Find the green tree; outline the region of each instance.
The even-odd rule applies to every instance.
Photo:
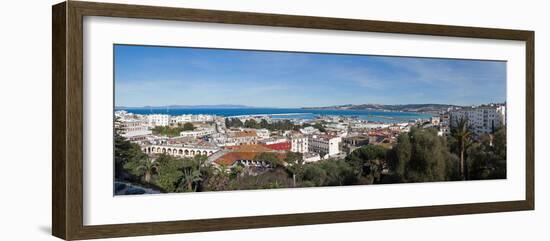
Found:
[[[469,179],[475,180],[494,179],[501,179],[506,178],[506,133],[505,128],[495,130],[494,134],[488,134],[478,142],[472,144],[467,151],[468,175]]]
[[[165,154],[161,154],[156,160],[159,166],[158,171],[159,174],[155,182],[157,186],[161,187],[161,188],[167,192],[176,192],[179,182],[182,178],[183,174],[181,170],[183,167],[183,160],[179,158],[173,157]]]
[[[303,170],[303,155],[300,153],[292,152],[288,152],[284,160],[285,161],[287,170],[292,174],[293,184],[294,188],[296,186],[296,182],[297,176],[301,175]]]
[[[138,172],[144,179],[145,183],[150,183],[153,175],[154,174],[158,172],[158,163],[155,162],[148,158],[145,158],[140,161],[138,166],[136,168],[136,172]]]
[[[244,165],[240,164],[235,164],[230,170],[230,176],[233,178],[237,179],[244,174],[245,169]]]
[[[325,171],[326,175],[323,185],[330,186],[337,186],[357,184],[358,179],[355,172],[353,167],[345,161],[338,159],[336,160],[330,159],[324,160],[314,164],[314,165],[318,165]]]
[[[318,122],[314,124],[313,127],[317,129],[321,132],[326,132],[326,130],[323,124]]]
[[[402,133],[398,139],[398,142],[388,154],[390,166],[390,170],[394,173],[401,182],[419,182],[440,181],[451,180],[451,175],[452,165],[448,165],[455,159],[448,149],[444,138],[437,136],[437,132],[433,129],[411,128],[410,133]]]
[[[183,158],[182,163],[181,171],[182,175],[178,185],[178,190],[185,192],[194,192],[198,191],[202,184],[203,178],[203,173],[209,173],[205,167],[206,156],[202,155],[197,155],[192,158]]]
[[[259,126],[257,122],[253,119],[248,119],[250,120],[246,120],[244,124],[245,127],[248,128],[258,128]]]
[[[257,154],[254,158],[254,160],[259,161],[263,161],[267,163],[272,167],[275,168],[282,167],[284,164],[277,156],[275,153],[269,152],[264,152]]]
[[[506,144],[507,146],[506,139],[507,141],[506,127],[501,127],[495,131],[493,141],[494,151],[497,156],[501,159],[506,160],[506,155],[507,151]]]
[[[195,128],[193,124],[189,122],[188,122],[184,124],[183,127],[183,131],[191,131],[195,130]]]
[[[268,124],[267,120],[263,119],[260,121],[260,128],[268,128],[269,126],[269,122]]]
[[[467,148],[470,143],[471,133],[469,129],[470,128],[468,122],[469,122],[467,118],[461,118],[456,120],[455,126],[451,130],[451,135],[456,139],[458,147],[458,153],[460,160],[460,166],[459,170],[463,180],[467,179],[466,178],[465,169],[465,157],[464,155]]]
[[[202,180],[202,177],[200,171],[196,169],[190,168],[184,168],[182,171],[183,175],[180,182],[179,189],[180,190],[184,192],[192,192],[196,191],[198,186],[197,183],[198,182]]]
[[[380,180],[380,176],[382,171],[382,165],[386,158],[387,149],[380,146],[374,145],[368,145],[357,149],[350,154],[346,157],[346,161],[352,166],[354,173],[358,179],[365,179],[366,183],[371,184]]]
[[[405,171],[412,154],[412,149],[410,141],[410,138],[408,134],[402,134],[398,136],[396,146],[392,150],[396,157],[391,161],[389,163],[390,169],[395,170],[396,174],[401,177],[405,176]]]
[[[292,180],[288,176],[287,172],[281,168],[277,168],[261,173],[257,175],[245,175],[237,179],[231,180],[229,188],[231,190],[240,190],[261,189],[284,188],[288,188],[292,187]]]
[[[302,179],[309,185],[306,186],[323,186],[327,177],[327,173],[326,172],[320,165],[312,164],[307,164],[309,165],[305,165],[305,166]]]
[[[147,155],[143,153],[138,144],[132,143],[118,133],[121,133],[115,129],[114,140],[114,151],[115,173],[115,178],[118,180],[123,180],[132,182],[139,181],[139,174],[135,170],[141,160],[147,158]]]
[[[225,123],[227,128],[236,127],[243,127],[244,125],[242,121],[240,119],[236,118],[225,118]]]
[[[212,171],[209,175],[205,176],[204,185],[204,190],[211,191],[219,191],[228,190],[230,182],[230,174],[229,169],[226,165],[222,165],[220,166],[212,169]]]
[[[157,126],[152,129],[153,134],[166,136],[171,137],[179,136],[182,131],[184,131],[184,127],[181,127],[179,124],[177,127],[163,126]]]

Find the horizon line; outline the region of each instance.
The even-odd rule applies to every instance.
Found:
[[[461,104],[439,103],[409,103],[391,104],[373,103],[351,104],[328,105],[320,106],[295,106],[291,107],[285,106],[253,106],[238,104],[202,104],[188,105],[180,104],[158,105],[129,106],[121,105],[114,105],[115,108],[158,108],[181,107],[215,107],[217,106],[231,108],[317,108],[340,107],[347,106],[370,105],[395,106],[412,105],[444,105],[465,107],[470,106],[475,106],[491,104],[506,104],[506,101],[499,101],[497,102],[487,102],[476,104]]]

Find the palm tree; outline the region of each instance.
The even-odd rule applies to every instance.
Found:
[[[193,190],[193,184],[202,180],[202,176],[199,170],[191,168],[186,168],[184,169],[183,170],[183,175],[180,184],[180,189],[189,192],[196,191],[197,187],[197,184]]]
[[[468,120],[467,118],[461,118],[456,120],[456,127],[452,129],[452,136],[457,140],[458,148],[460,159],[460,173],[464,181],[465,178],[464,163],[464,154],[470,141],[471,133],[469,129]]]
[[[244,170],[244,166],[242,165],[235,165],[231,170],[232,175],[234,175],[237,179],[243,174]]]
[[[136,167],[137,171],[143,175],[144,177],[145,182],[150,183],[152,175],[158,172],[158,163],[149,159],[148,157],[143,158],[145,159],[141,159],[140,164]]]

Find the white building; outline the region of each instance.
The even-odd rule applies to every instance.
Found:
[[[192,122],[192,115],[181,115],[173,117],[172,116],[172,121],[177,124],[179,123],[183,123]]]
[[[432,116],[430,120],[431,124],[436,126],[439,125],[440,125],[440,116]]]
[[[142,151],[147,154],[166,154],[178,157],[193,157],[197,155],[211,156],[220,150],[218,147],[193,146],[181,145],[172,145],[164,144],[162,145],[150,145],[142,147]]]
[[[319,161],[321,159],[319,154],[317,153],[304,153],[303,155],[303,159],[304,163],[310,163]]]
[[[266,145],[272,145],[282,143],[288,142],[288,139],[284,138],[280,138],[274,137],[276,138],[269,138],[263,139],[259,141],[258,142],[258,143]]]
[[[345,130],[343,131],[347,130],[348,126],[348,124],[346,123],[335,122],[337,123],[332,123],[326,124],[326,127],[329,128],[337,130]]]
[[[311,126],[310,126],[300,129],[300,132],[307,135],[314,134],[319,132],[319,130]]]
[[[257,144],[258,141],[258,137],[255,131],[229,131],[225,134],[216,134],[212,136],[210,142],[218,146],[233,146],[242,145]]]
[[[308,141],[308,137],[303,135],[297,135],[297,134],[291,136],[291,151],[294,152],[301,153],[305,153],[309,151]]]
[[[340,148],[341,137],[328,136],[324,135],[312,135],[308,140],[308,148],[310,152],[319,153],[323,157],[330,157],[336,155],[340,153]]]
[[[171,119],[171,123],[177,124],[181,124],[189,122],[211,122],[215,120],[215,116],[211,115],[199,114],[195,115],[191,114],[183,114],[185,115],[173,116]]]
[[[253,130],[255,131],[257,136],[262,139],[266,139],[270,137],[270,133],[268,129],[257,129]]]
[[[353,123],[352,128],[359,129],[382,129],[387,128],[391,125],[390,124],[380,123],[374,123],[369,122],[365,123]]]
[[[482,134],[491,133],[496,129],[502,126],[506,126],[506,119],[505,106],[501,105],[484,105],[486,106],[469,107],[451,111],[450,114],[450,122],[451,128],[456,126],[457,122],[465,117],[467,119],[470,126],[471,131],[478,135]]]
[[[205,136],[210,135],[215,133],[215,132],[214,128],[205,128],[201,129],[187,131],[184,131],[180,132],[180,136],[183,137],[191,137],[196,138]]]
[[[117,110],[119,111],[115,111],[115,117],[121,118],[125,118],[128,114],[128,112],[124,110]]]
[[[164,114],[150,114],[152,115],[147,115],[148,123],[150,127],[161,126],[168,126],[170,122],[170,115]]]
[[[132,141],[143,140],[147,136],[152,134],[152,131],[148,129],[146,121],[138,119],[125,119],[123,120],[122,120],[118,127],[120,128],[120,135]]]

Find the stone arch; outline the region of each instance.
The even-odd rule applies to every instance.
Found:
[[[188,149],[187,148],[184,152],[187,157],[190,153]]]
[[[209,154],[212,155],[213,153],[213,151],[210,151]]]
[[[157,147],[156,153],[161,153],[161,148],[159,147]]]
[[[207,156],[207,151],[203,151],[203,155],[206,156]]]
[[[179,149],[178,152],[179,155],[183,155],[183,150],[181,149]]]
[[[195,151],[193,150],[192,149],[190,153],[192,153],[190,154],[194,156],[195,155]]]
[[[166,148],[162,148],[162,153],[166,153]]]

